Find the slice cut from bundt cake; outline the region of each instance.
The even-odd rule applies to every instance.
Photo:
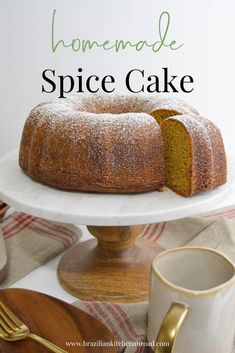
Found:
[[[185,102],[179,99],[162,99],[158,101],[153,110],[151,110],[150,115],[154,117],[157,122],[161,125],[162,122],[166,119],[173,116],[182,115],[187,115],[194,116],[195,118],[200,115],[196,109]]]
[[[164,143],[165,159],[165,175],[167,186],[177,193],[183,196],[189,196],[204,190],[209,190],[225,183],[227,178],[227,171],[225,151],[220,131],[214,124],[207,119],[199,116],[196,118],[192,116],[183,115],[179,115],[164,120],[161,125]]]

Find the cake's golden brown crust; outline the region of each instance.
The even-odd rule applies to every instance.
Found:
[[[139,112],[142,105],[142,111],[146,110],[151,100],[143,98],[143,100],[126,98],[120,102],[107,101],[98,97],[79,100],[76,96],[65,100],[57,100],[37,106],[30,114],[25,124],[21,142],[19,163],[22,169],[32,178],[43,183],[63,189],[98,192],[130,193],[147,191],[161,188],[164,184],[164,161],[163,142],[160,127],[150,115]],[[109,110],[113,114],[105,114]],[[91,113],[86,111],[89,107]]]
[[[162,125],[163,135],[164,137],[164,129],[174,122],[177,124],[181,124],[186,131],[190,142],[191,149],[190,153],[191,163],[191,169],[189,175],[188,174],[190,188],[185,193],[181,193],[176,187],[171,187],[172,190],[184,196],[190,196],[199,192],[213,189],[227,182],[227,167],[226,156],[222,137],[220,131],[212,122],[205,118],[200,116],[195,117],[183,115],[166,119]]]
[[[158,121],[164,125],[168,121],[177,121],[184,126],[189,136],[192,147],[192,166],[190,184],[190,191],[181,195],[189,196],[200,191],[212,189],[226,182],[226,160],[222,138],[219,130],[208,120],[199,116],[196,110],[180,100],[174,100],[154,98],[143,96],[129,96],[117,94],[109,96],[92,95],[82,98],[71,96],[66,99],[57,99],[46,103],[42,103],[32,110],[25,124],[21,142],[19,160],[20,167],[31,177],[40,182],[63,189],[96,192],[121,193],[131,193],[148,191],[158,189],[165,185],[164,166],[164,150],[162,134]]]

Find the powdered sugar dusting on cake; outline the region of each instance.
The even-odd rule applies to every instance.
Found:
[[[143,127],[143,125],[156,125],[155,119],[151,116],[145,113],[138,112],[138,113],[133,112],[121,113],[99,113],[99,114],[86,111],[83,110],[83,105],[79,106],[75,104],[73,100],[63,99],[65,100],[56,99],[56,100],[40,105],[33,109],[32,114],[38,116],[38,122],[46,118],[50,120],[50,124],[54,124],[60,121],[69,120],[74,120],[74,122],[77,120],[84,124],[88,123],[94,126],[94,128],[97,124],[101,124],[103,128],[106,124],[110,124],[128,129],[129,128],[130,130],[132,126],[138,127]],[[80,99],[76,102],[78,105],[78,101],[81,103]],[[64,125],[65,130],[67,125]]]
[[[46,106],[53,105],[57,111],[61,108],[62,112],[66,109],[93,113],[98,114],[110,113],[111,114],[118,114],[130,112],[139,112],[150,113],[155,110],[160,109],[164,109],[175,110],[182,114],[187,114],[189,113],[197,115],[198,113],[195,108],[194,108],[185,102],[179,99],[171,99],[154,96],[136,94],[138,95],[128,94],[114,93],[112,94],[92,94],[84,96],[75,95],[71,95],[64,99],[54,99],[48,102],[38,105],[35,109],[43,110]]]
[[[159,126],[153,117],[145,113],[137,113],[131,112],[111,114],[106,113],[98,114],[85,111],[83,99],[77,99],[77,97],[71,97],[71,99],[55,100],[38,106],[33,110],[32,114],[37,116],[37,125],[46,124],[47,134],[46,133],[45,147],[42,154],[41,168],[45,170],[49,165],[53,163],[53,157],[50,156],[51,137],[57,135],[61,142],[58,147],[58,154],[62,156],[66,144],[69,140],[69,145],[74,147],[77,152],[73,153],[68,150],[69,157],[71,161],[70,169],[74,169],[81,157],[78,146],[82,150],[85,145],[88,164],[95,160],[97,168],[87,168],[87,177],[99,179],[101,173],[104,180],[108,178],[112,175],[117,181],[123,177],[121,171],[127,170],[131,164],[132,172],[136,174],[135,178],[138,185],[138,177],[140,185],[144,180],[137,176],[141,166],[143,168],[147,166],[153,172],[156,167],[158,156],[158,148],[163,149],[163,144]],[[146,136],[152,144],[152,151],[151,153],[143,148],[147,141],[145,142]],[[98,166],[102,159],[102,171]],[[150,168],[150,160],[153,161]]]

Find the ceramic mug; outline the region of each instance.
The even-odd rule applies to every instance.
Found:
[[[231,353],[233,349],[233,341],[235,329],[235,266],[228,258],[221,253],[211,249],[202,247],[184,247],[165,251],[155,258],[152,264],[150,297],[148,319],[148,340],[150,345],[155,341],[155,353],[227,353]]]

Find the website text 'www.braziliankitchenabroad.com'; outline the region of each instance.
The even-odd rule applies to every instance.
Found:
[[[66,341],[66,347],[169,347],[170,343],[169,342],[165,342],[157,341],[159,342],[149,341],[111,341],[113,340],[107,341],[100,340],[92,341],[87,341],[84,340],[80,341]]]

